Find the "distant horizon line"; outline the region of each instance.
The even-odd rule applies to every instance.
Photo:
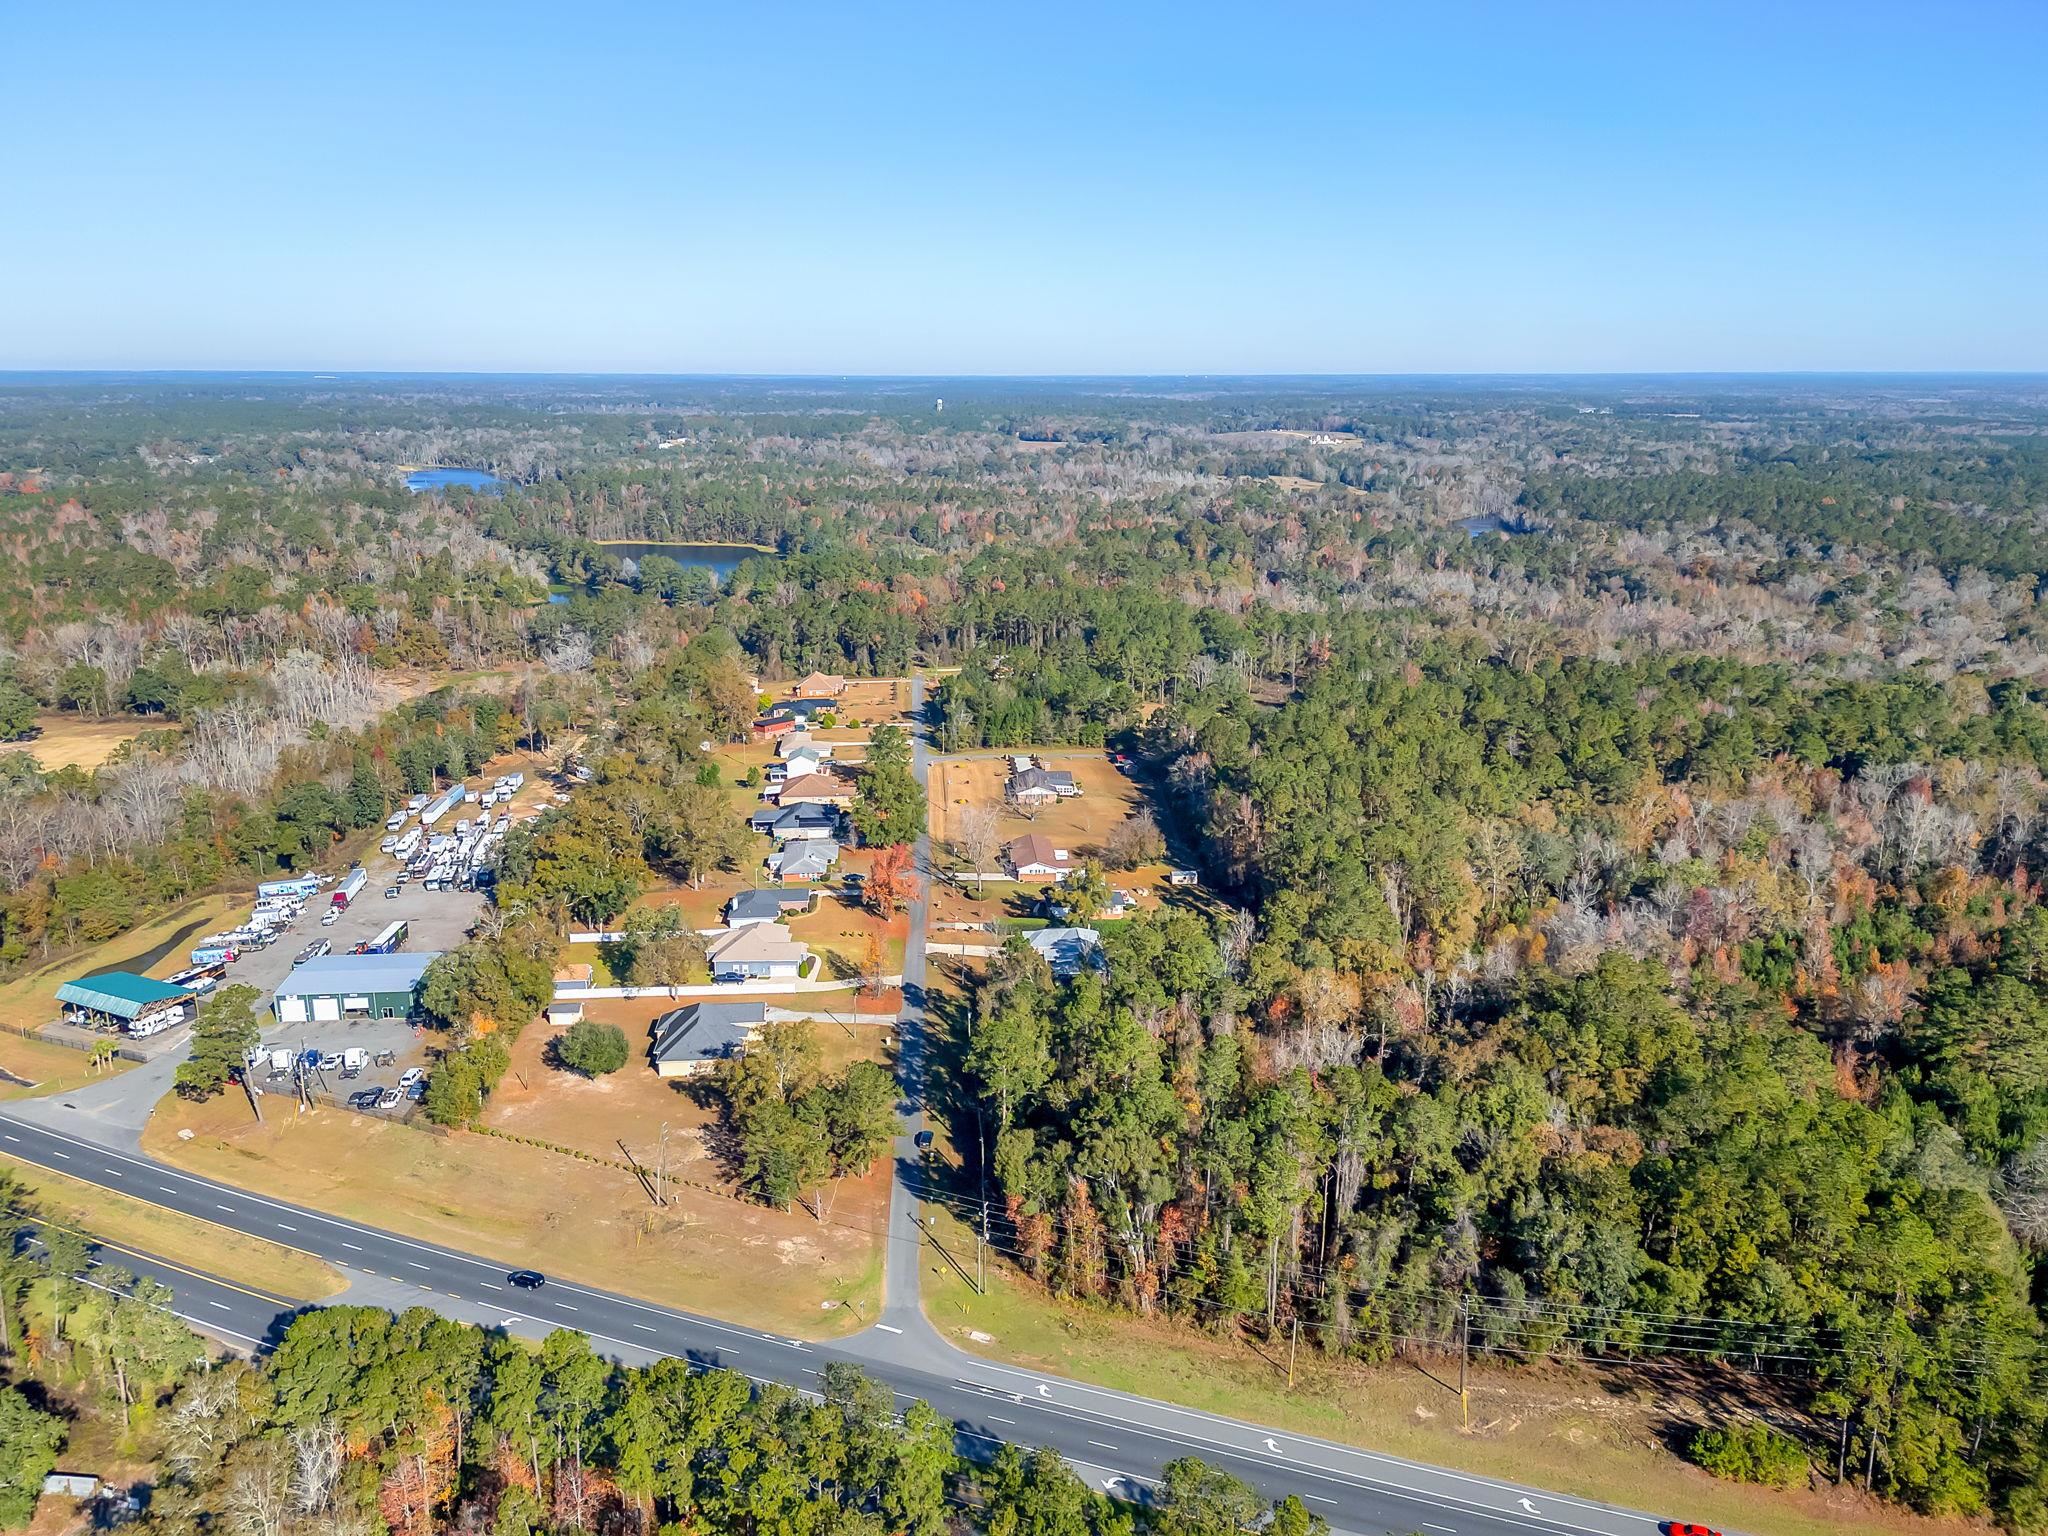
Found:
[[[1462,369],[1381,372],[1261,371],[1152,372],[1137,370],[1062,373],[1008,372],[688,371],[674,372],[628,369],[480,369],[264,367],[0,367],[0,379],[132,377],[245,377],[318,381],[360,379],[590,379],[836,383],[1202,381],[1295,381],[1318,382],[1433,380],[1612,380],[1939,379],[2048,380],[2048,364],[2035,368],[1828,368],[1536,370]]]

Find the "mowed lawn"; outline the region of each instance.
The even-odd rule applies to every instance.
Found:
[[[37,1039],[0,1031],[0,1073],[0,1100],[64,1092],[115,1072],[128,1070],[134,1063],[116,1060],[92,1068],[85,1052]]]
[[[447,1134],[333,1108],[255,1125],[244,1102],[223,1096],[197,1107],[167,1095],[144,1134],[145,1150],[175,1165],[359,1221],[588,1284],[774,1331],[820,1339],[854,1331],[879,1299],[886,1168],[838,1192],[829,1223],[732,1197],[724,1163],[703,1142],[716,1117],[658,1082],[640,1054],[613,1080],[593,1084],[544,1064],[545,1028],[525,1032],[490,1119],[497,1128],[623,1163],[622,1140],[637,1160],[652,1160],[664,1117],[670,1121],[672,1158],[695,1142],[701,1155],[683,1164],[682,1176],[710,1186],[678,1183],[669,1206],[656,1208],[632,1172],[480,1133]],[[637,1054],[645,1048],[645,1021],[629,1033]]]

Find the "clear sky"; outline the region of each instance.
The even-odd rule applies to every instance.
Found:
[[[2048,3],[1494,4],[1022,4],[650,0],[641,4],[17,4],[1,7],[0,178],[11,226],[0,246],[0,366],[889,373],[2048,369]]]

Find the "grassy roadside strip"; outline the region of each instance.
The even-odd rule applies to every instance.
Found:
[[[988,1295],[979,1297],[927,1248],[922,1256],[921,1293],[926,1316],[948,1341],[965,1352],[1199,1410],[1419,1461],[1657,1514],[1774,1536],[1953,1536],[1982,1529],[1964,1522],[1923,1518],[1841,1491],[1779,1493],[1715,1480],[1648,1439],[1647,1410],[1615,1412],[1606,1384],[1564,1373],[1531,1377],[1508,1371],[1474,1371],[1471,1431],[1460,1431],[1457,1397],[1413,1368],[1330,1362],[1303,1348],[1290,1392],[1285,1347],[1270,1360],[1248,1345],[1047,1296],[990,1263]],[[972,1272],[976,1245],[972,1231],[936,1207],[928,1207],[938,1239]]]
[[[118,1239],[165,1260],[290,1299],[320,1301],[346,1290],[347,1278],[317,1257],[265,1240],[10,1158],[8,1165],[34,1196],[41,1213],[52,1221],[110,1241]]]

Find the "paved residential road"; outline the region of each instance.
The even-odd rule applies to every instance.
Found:
[[[795,1340],[559,1280],[529,1292],[508,1285],[510,1261],[466,1254],[172,1169],[135,1150],[144,1093],[91,1092],[0,1106],[0,1153],[314,1255],[340,1268],[352,1282],[344,1300],[390,1306],[423,1305],[465,1321],[536,1337],[558,1326],[582,1331],[603,1351],[631,1364],[666,1356],[810,1389],[830,1362],[850,1360],[889,1385],[904,1403],[921,1398],[954,1421],[966,1454],[988,1453],[999,1442],[1052,1447],[1097,1487],[1140,1499],[1168,1461],[1194,1455],[1253,1484],[1271,1497],[1297,1493],[1340,1532],[1480,1536],[1655,1536],[1656,1517],[1379,1454],[981,1359],[955,1349],[929,1325],[917,1300],[924,1241],[913,1180],[924,1040],[925,916],[922,896],[913,910],[901,1022],[905,1128],[898,1142],[881,1315],[862,1334],[830,1344]],[[175,1311],[202,1330],[254,1349],[273,1343],[299,1309],[289,1302],[110,1245],[103,1262],[155,1276],[173,1290]],[[924,781],[928,750],[921,727],[914,737],[913,771]],[[927,838],[917,845],[917,865],[929,889],[930,852]],[[913,684],[913,708],[921,715],[925,692],[921,677]]]

